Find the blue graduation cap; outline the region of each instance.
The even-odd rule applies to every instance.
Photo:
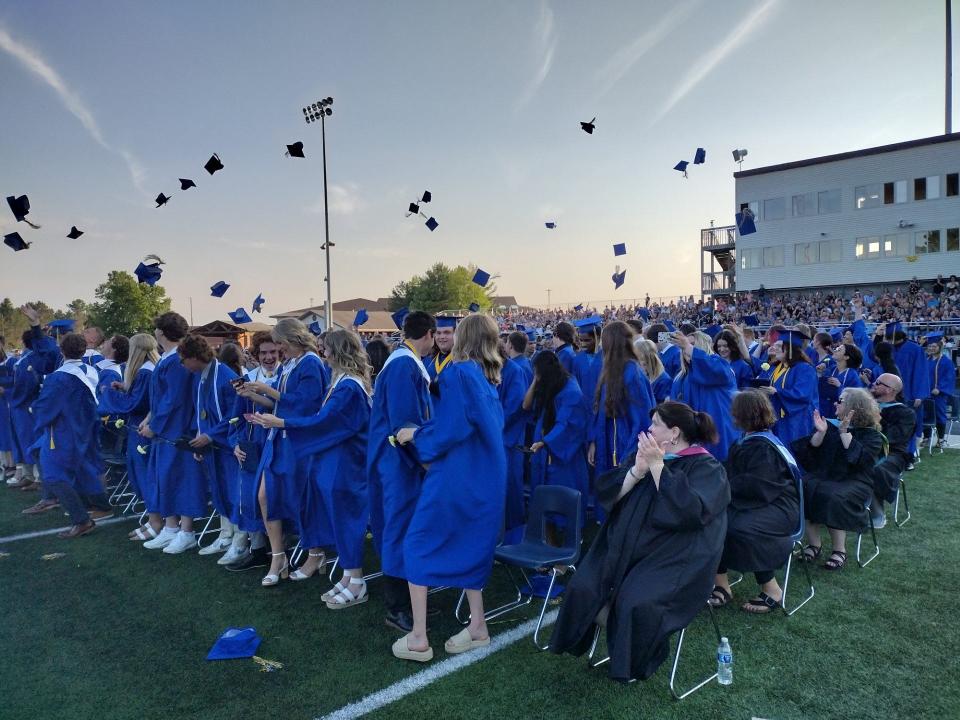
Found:
[[[228,315],[235,324],[247,323],[252,322],[252,318],[247,313],[244,308],[241,307],[232,312],[229,312]]]
[[[715,324],[703,328],[703,331],[712,338],[716,338],[717,335],[723,330],[722,326]]]
[[[410,312],[408,307],[405,307],[391,314],[391,317],[396,326],[400,330],[402,330],[404,321],[406,317]]]
[[[31,243],[24,241],[18,232],[14,232],[4,236],[4,244],[11,248],[15,252],[27,249]]]
[[[897,321],[897,322],[887,324],[885,330],[884,334],[886,338],[892,338],[896,332],[904,332],[903,326],[901,322]]]
[[[579,304],[573,307],[576,312],[581,312],[584,308],[585,307],[581,304]]]
[[[480,306],[478,303],[474,302],[469,305],[468,308],[471,313],[475,313],[479,311],[480,310]]]
[[[701,148],[697,148],[694,159],[694,164],[704,164],[706,155],[705,149]]]
[[[134,272],[139,283],[145,283],[153,287],[159,280],[162,274],[162,269],[159,262],[148,264],[140,262]]]
[[[844,328],[831,328],[829,331],[832,341],[837,342],[842,341],[844,333]]]
[[[486,286],[490,279],[490,274],[478,268],[475,273],[471,281],[482,287]]]
[[[613,245],[614,256],[621,256],[626,254],[626,247],[625,243],[619,243]]]
[[[574,321],[574,325],[581,334],[589,334],[597,330],[599,330],[603,322],[602,317],[595,315],[590,317]]]
[[[318,321],[314,321],[308,326],[308,330],[315,336],[321,335],[323,331],[322,327]]]
[[[239,659],[253,657],[261,643],[261,639],[253,627],[241,628],[230,627],[221,634],[210,650],[206,658],[208,660]]]
[[[353,326],[358,327],[362,326],[367,322],[369,318],[368,314],[366,310],[362,308],[358,310],[356,314],[353,322]]]
[[[735,214],[735,222],[740,236],[752,234],[757,232],[753,213],[748,207]]]
[[[548,229],[556,229],[558,223],[554,222],[546,222],[544,226]]]
[[[218,281],[210,288],[211,292],[211,296],[216,297],[222,297],[228,289],[229,289],[230,285],[224,281]]]
[[[523,332],[527,332],[527,329],[525,325],[521,324],[517,323],[519,324],[515,324],[515,330],[518,331]]]
[[[263,298],[262,294],[258,294],[258,295],[253,302],[252,309],[253,312],[261,313],[261,306],[265,303],[265,299]]]
[[[625,281],[626,269],[620,272],[618,268],[611,277],[611,278],[615,285],[615,289],[619,289],[623,285]]]
[[[667,319],[663,319],[663,324],[667,329],[668,332],[676,332],[677,328],[671,320]]]
[[[755,327],[759,325],[758,317],[754,314],[755,315],[744,315],[743,320],[744,324],[749,327]]]
[[[649,321],[650,317],[650,311],[644,307],[637,310],[637,316],[641,317],[645,321]]]
[[[810,339],[806,334],[799,330],[795,329],[788,329],[779,333],[778,339],[786,344],[801,346],[804,340],[808,340]]]
[[[431,215],[425,223],[426,227],[432,232],[438,227],[439,223]]]
[[[74,319],[67,318],[63,319],[52,320],[48,325],[49,327],[68,332],[72,331],[75,323]]]
[[[687,170],[688,165],[688,161],[684,161],[682,160],[675,165],[673,169],[682,172],[684,177],[688,177]]]
[[[436,323],[438,328],[455,328],[457,324],[458,318],[451,316],[436,316]]]
[[[535,331],[531,329],[531,330],[524,331],[529,341],[534,342],[536,341],[537,337],[537,335]]]
[[[925,345],[929,343],[936,343],[941,344],[944,336],[943,332],[938,331],[938,332],[929,333],[924,337],[923,344]]]

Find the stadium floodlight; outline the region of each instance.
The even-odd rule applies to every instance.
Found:
[[[329,237],[329,224],[327,178],[325,132],[325,118],[332,115],[333,97],[327,97],[301,109],[307,123],[321,121],[323,178],[324,190],[324,211],[325,241],[321,248],[325,253],[326,267],[326,275],[324,279],[326,286],[326,305],[325,311],[326,328],[329,332],[332,328],[332,302],[330,248],[334,246]]]

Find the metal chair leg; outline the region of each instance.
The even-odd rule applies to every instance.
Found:
[[[594,635],[588,655],[588,663],[589,667],[594,668],[598,667],[610,661],[609,654],[600,659],[594,661],[594,656],[598,645],[601,632],[603,628],[598,623],[595,627]]]
[[[902,528],[911,518],[904,478],[901,476],[899,491],[894,506],[894,520],[895,524],[898,528]],[[901,521],[899,517],[900,503],[902,497],[905,516]]]
[[[781,609],[787,617],[791,616],[811,599],[815,596],[815,589],[813,585],[809,569],[809,563],[803,562],[799,562],[803,567],[809,588],[809,592],[803,600],[795,607],[792,610],[788,609],[787,597],[792,566],[793,555],[792,551],[787,561],[783,589],[783,593],[781,603]],[[795,545],[799,545],[801,549],[803,544],[798,541]]]
[[[740,573],[739,577],[735,580],[729,582],[729,584],[731,588],[744,580],[744,573]]]
[[[533,643],[539,650],[544,651],[548,649],[549,645],[549,641],[542,644],[539,641],[539,634],[543,624],[543,619],[550,601],[554,585],[558,574],[555,567],[551,569],[551,580],[539,615],[538,622],[533,635]]]
[[[683,628],[678,637],[675,655],[669,680],[669,690],[674,699],[679,701],[687,697],[718,677],[718,673],[715,672],[708,677],[702,680],[696,685],[681,693],[675,689],[675,682],[686,628]],[[722,638],[713,607],[707,604],[712,622],[717,638],[718,645]]]
[[[872,517],[871,511],[867,508],[866,513],[868,520],[869,527],[874,546],[874,551],[872,555],[865,560],[861,560],[861,547],[863,536],[863,530],[858,535],[857,541],[856,556],[857,562],[860,568],[864,568],[880,554],[880,550]]]
[[[507,572],[509,579],[513,583],[516,593],[516,597],[512,600],[498,607],[489,610],[484,613],[485,620],[491,620],[515,609],[521,607],[531,604],[533,600],[533,595],[524,596],[513,572],[513,568],[509,565],[503,565]],[[461,617],[461,613],[465,598],[465,592],[462,592],[455,611],[456,618],[461,624],[465,625],[469,623],[470,618],[468,613],[465,618]],[[521,569],[519,570],[528,587],[530,586],[526,573]]]

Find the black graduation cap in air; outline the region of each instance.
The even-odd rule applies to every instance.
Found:
[[[303,150],[303,141],[297,141],[296,143],[286,145],[287,149],[286,156],[290,157],[301,158],[305,158]]]
[[[688,178],[687,169],[689,162],[682,160],[675,165],[673,169],[679,171],[683,173],[684,178]]]
[[[186,190],[192,187],[196,187],[196,183],[191,179],[179,178],[181,186],[181,190]]]
[[[227,282],[223,281],[218,281],[210,288],[211,292],[211,296],[216,297],[223,297],[223,296],[229,288],[230,286]]]
[[[432,194],[429,190],[425,190],[421,197],[421,202],[426,203],[431,202],[432,198]]]
[[[143,262],[139,263],[134,272],[137,278],[139,283],[145,283],[153,287],[160,278],[163,272],[161,266],[164,262],[156,255],[146,255]]]
[[[26,215],[29,214],[30,208],[29,198],[25,195],[17,197],[11,195],[6,198],[9,206],[15,218],[19,222],[25,222],[34,229],[38,229],[42,226],[37,225],[26,219]]]
[[[425,223],[426,227],[432,232],[438,227],[439,223],[434,219],[436,218],[430,216]]]
[[[556,229],[558,223],[550,221],[552,222],[546,222],[545,225],[546,229]]]
[[[70,231],[66,237],[74,240],[78,238],[85,233],[80,230],[75,226],[72,226]]]
[[[694,159],[694,164],[704,164],[706,156],[705,149],[701,148],[697,148]]]
[[[223,169],[224,167],[217,154],[213,154],[204,166],[204,167],[211,176],[216,172]]]
[[[31,243],[25,242],[18,232],[14,232],[4,236],[4,244],[6,245],[16,252],[17,251],[28,249]]]
[[[611,276],[615,286],[615,289],[619,289],[623,285],[625,281],[626,269],[620,272],[619,266],[616,266],[614,274]]]
[[[155,200],[156,204],[157,209],[158,208],[164,205],[168,202],[170,198],[162,193],[159,193]]]
[[[593,134],[595,128],[595,124],[596,116],[591,121],[587,122],[580,122],[582,130],[589,134]]]

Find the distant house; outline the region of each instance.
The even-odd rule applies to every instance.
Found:
[[[254,322],[239,324],[233,324],[219,319],[207,324],[190,328],[191,333],[204,337],[213,349],[217,349],[226,342],[236,343],[245,348],[249,347],[253,333],[272,330],[272,326],[264,323]]]
[[[333,304],[333,324],[334,328],[351,329],[358,309],[366,309],[368,316],[367,322],[361,327],[357,329],[361,336],[382,333],[393,333],[398,331],[389,311],[379,308],[377,302],[360,298],[343,302]],[[284,318],[294,318],[300,320],[309,326],[316,321],[321,330],[326,330],[326,305],[297,309],[270,316],[278,320]]]

